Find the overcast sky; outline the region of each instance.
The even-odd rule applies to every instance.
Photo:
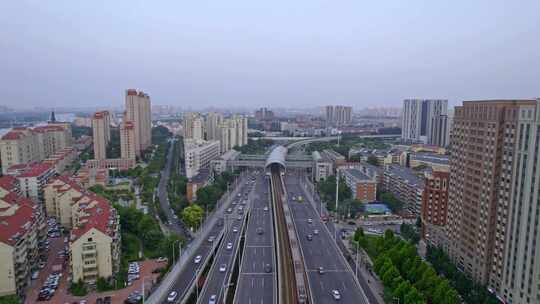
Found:
[[[170,104],[187,107],[228,106],[292,106],[303,107],[330,104],[345,104],[360,108],[372,106],[401,106],[403,98],[416,97],[448,98],[453,105],[466,99],[540,97],[540,1],[459,0],[421,1],[412,0],[380,1],[351,0],[237,1],[139,1],[7,0],[0,3],[0,87],[2,94],[0,105],[15,107],[42,106],[118,106],[123,104],[124,89],[132,87],[148,91],[154,104]]]

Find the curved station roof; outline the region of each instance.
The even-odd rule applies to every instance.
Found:
[[[267,169],[273,164],[279,164],[282,168],[284,171],[286,167],[285,164],[285,160],[287,153],[288,149],[286,147],[282,146],[277,146],[272,150],[267,159],[265,165],[265,169]]]

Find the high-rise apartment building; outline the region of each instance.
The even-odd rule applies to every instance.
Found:
[[[136,159],[135,133],[135,127],[132,121],[123,121],[120,126],[120,139],[121,159]]]
[[[247,118],[243,116],[238,115],[228,119],[225,119],[220,126],[219,139],[221,147],[221,152],[222,154],[232,149],[233,147],[246,145],[248,143],[247,124]]]
[[[540,164],[537,156],[540,136],[540,118],[538,100],[488,100],[486,101],[465,101],[462,106],[456,107],[451,138],[450,181],[447,226],[448,252],[457,265],[479,283],[486,284],[509,303],[537,303],[540,299],[540,265],[535,261],[540,261],[540,250],[536,250],[540,241],[540,237],[537,233],[540,219],[540,210],[538,174],[537,169]]]
[[[402,139],[406,141],[411,141],[413,142],[422,141],[426,143],[433,144],[431,136],[432,134],[432,126],[434,123],[434,118],[443,115],[447,115],[448,109],[448,101],[440,99],[406,99],[403,104],[402,121]]]
[[[108,111],[95,112],[92,118],[93,141],[94,155],[94,159],[100,160],[107,158],[106,153],[107,147],[110,141],[110,115]]]
[[[327,126],[341,126],[349,124],[352,122],[352,107],[339,105],[335,106],[325,106],[326,114],[326,120]]]
[[[151,117],[151,101],[149,95],[141,91],[138,92],[134,89],[128,89],[126,92],[125,106],[126,110],[124,120],[132,122],[134,127],[136,154],[138,157],[145,149],[151,145],[151,130],[152,126]]]
[[[269,110],[265,107],[261,108],[255,112],[255,118],[258,120],[263,120],[272,119],[274,118],[274,114],[273,111]]]
[[[449,137],[450,133],[449,128],[451,127],[447,115],[436,115],[432,120],[430,134],[429,138],[430,144],[435,145],[441,147],[446,147],[449,143]]]
[[[223,121],[223,115],[219,113],[211,112],[209,114],[208,112],[205,122],[205,135],[206,133],[205,139],[208,140],[219,140],[220,135],[219,134],[220,132],[219,127],[220,125]]]
[[[203,140],[204,138],[204,129],[205,125],[203,120],[199,113],[195,113],[187,112],[189,113],[184,113],[183,118],[183,126],[184,138],[188,139]]]

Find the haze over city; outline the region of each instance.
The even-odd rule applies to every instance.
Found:
[[[358,108],[381,105],[399,106],[404,98],[446,98],[452,106],[468,99],[509,98],[528,98],[536,96],[540,77],[540,30],[537,13],[540,9],[539,1],[454,1],[450,2],[408,1],[367,2],[363,1],[304,1],[195,1],[189,2],[95,1],[85,2],[61,1],[5,1],[2,5],[2,32],[0,65],[3,71],[0,81],[4,105],[17,108],[121,105],[125,87],[141,88],[150,93],[154,103],[197,108],[212,106],[240,106],[307,107],[338,103]]]

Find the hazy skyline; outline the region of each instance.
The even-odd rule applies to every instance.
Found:
[[[125,88],[139,88],[150,94],[154,104],[170,104],[189,108],[240,106],[297,107],[320,106],[327,104],[345,104],[358,108],[378,106],[400,107],[404,98],[448,98],[452,106],[464,99],[540,97],[540,29],[538,22],[539,1],[448,1],[444,3],[429,1],[388,1],[384,2],[299,0],[295,1],[193,1],[189,3],[162,1],[158,3],[136,1],[5,1],[0,6],[3,13],[0,63],[3,72],[0,79],[3,98],[0,104],[12,107],[121,106]]]

